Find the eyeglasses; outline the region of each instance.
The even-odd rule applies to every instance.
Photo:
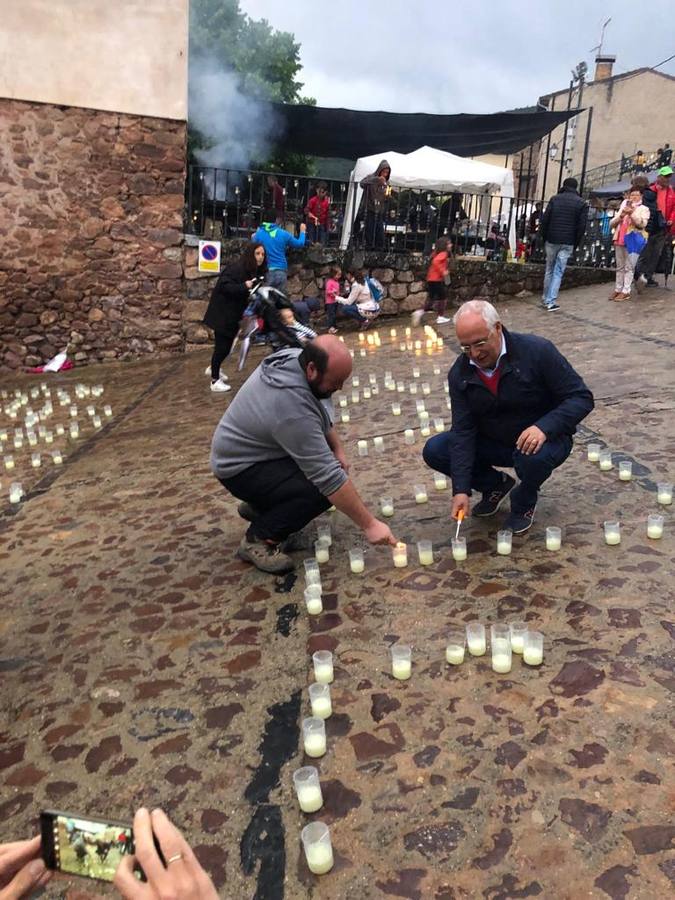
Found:
[[[471,344],[460,345],[460,349],[463,354],[468,355],[470,354],[472,350],[477,350],[481,349],[486,346],[489,342],[489,338],[477,341]]]

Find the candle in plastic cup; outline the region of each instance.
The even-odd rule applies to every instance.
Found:
[[[383,436],[377,436],[373,438],[374,447],[376,451],[380,453],[383,453],[385,449],[384,440]]]
[[[608,545],[619,545],[621,540],[620,531],[620,522],[615,522],[605,521],[604,526],[605,540]]]
[[[537,666],[541,664],[543,660],[543,634],[540,632],[528,630],[525,636],[523,654],[523,662],[528,665],[533,666]]]
[[[306,813],[311,813],[315,812],[323,806],[323,799],[320,784],[318,770],[312,766],[300,768],[293,773],[293,781],[299,805],[301,810]]]
[[[360,394],[358,390],[353,390],[351,394],[351,399],[353,404],[358,404],[360,399]]]
[[[71,424],[69,431],[69,432],[71,439],[77,439],[79,436],[79,426],[76,424]]]
[[[329,522],[322,522],[317,524],[317,538],[322,540],[330,547],[332,544],[332,537],[331,526]]]
[[[29,446],[33,447],[37,445],[37,436],[34,431],[30,431],[27,433],[27,437],[29,445]]]
[[[436,375],[440,375],[441,371],[441,370],[440,366],[434,366],[433,370],[433,374]]]
[[[660,539],[663,533],[664,517],[658,514],[649,514],[647,522],[647,534],[650,539]]]
[[[430,436],[431,432],[431,430],[428,424],[423,424],[421,428],[420,429],[420,433],[422,437],[426,437]]]
[[[308,867],[313,874],[321,875],[330,871],[334,865],[334,861],[329,829],[323,822],[313,822],[302,829],[301,837]]]
[[[314,544],[315,554],[316,559],[319,564],[328,563],[330,556],[329,545],[323,538],[319,538]]]
[[[31,464],[33,468],[41,467],[41,454],[38,452],[31,454]]]
[[[497,534],[497,551],[498,555],[510,555],[512,551],[512,530],[500,530]]]
[[[390,331],[390,336],[391,338],[395,338],[397,335],[397,329],[395,328],[391,328]]]
[[[18,504],[20,502],[23,495],[23,491],[21,483],[11,483],[9,490],[9,499],[10,503],[14,504]]]
[[[612,455],[610,450],[601,450],[599,457],[599,463],[601,471],[607,471],[612,469]]]
[[[527,624],[522,621],[518,621],[510,623],[510,632],[511,648],[514,653],[522,654],[524,649],[524,643],[525,635],[528,629]]]
[[[389,497],[381,497],[380,503],[381,513],[383,517],[392,517],[394,513],[394,507],[393,498]]]
[[[324,720],[316,717],[309,717],[304,719],[302,723],[303,745],[304,752],[309,756],[315,758],[323,756],[326,751],[326,737]]]
[[[434,430],[438,433],[443,433],[445,429],[444,419],[440,418],[434,418]]]
[[[442,473],[435,472],[434,475],[434,485],[436,490],[441,491],[446,490],[448,485],[446,476]]]
[[[508,638],[496,638],[491,640],[492,670],[500,674],[504,674],[511,671],[512,663],[512,649]]]
[[[52,458],[54,465],[58,465],[62,464],[63,460],[61,451],[56,450],[52,454]]]
[[[414,378],[416,379],[420,377],[421,371],[419,367],[413,367],[412,372]]]
[[[414,490],[415,499],[416,503],[420,504],[428,502],[428,497],[425,485],[415,485]]]
[[[366,350],[365,348],[361,348],[359,351],[359,355],[362,357],[366,357]]]
[[[446,646],[445,656],[448,663],[452,665],[459,665],[464,661],[465,653],[465,646],[466,640],[464,632],[457,630],[449,633]]]
[[[392,404],[392,414],[395,416],[400,416],[401,414],[401,404],[397,402],[393,403]]]
[[[420,410],[418,413],[418,417],[421,425],[428,425],[430,417],[428,411],[424,410]]]
[[[596,443],[590,443],[587,448],[587,457],[588,461],[595,462],[599,462],[601,449],[601,445]]]
[[[391,648],[392,666],[392,676],[398,680],[408,680],[411,676],[411,647],[408,645],[395,645]]]
[[[362,574],[365,568],[364,554],[362,549],[358,548],[354,548],[349,550],[350,569],[353,574]]]
[[[470,654],[474,656],[483,656],[486,652],[486,637],[485,628],[480,622],[471,622],[466,625],[466,632],[467,644]]]
[[[404,434],[404,440],[407,445],[411,445],[415,443],[415,437],[413,429],[405,429]]]
[[[432,541],[428,540],[420,540],[417,544],[419,561],[422,566],[432,565],[434,561]]]
[[[402,542],[398,542],[392,549],[393,561],[394,567],[398,568],[407,567],[407,545]]]
[[[328,719],[332,713],[332,705],[331,701],[330,688],[328,683],[314,683],[309,686],[309,694],[311,706],[311,713],[313,717],[317,717],[321,719]]]
[[[363,390],[363,399],[366,400],[371,398],[372,394],[371,389],[368,387],[364,387]]]
[[[667,483],[663,482],[657,484],[657,502],[662,505],[669,505],[672,503],[673,487],[672,483]]]
[[[409,385],[409,391],[411,395],[416,395],[417,393],[417,383],[412,381]]]
[[[52,444],[53,442],[53,434],[52,432],[47,430],[44,435],[44,439],[46,444]]]
[[[619,462],[619,479],[623,481],[630,481],[632,478],[632,462],[624,460]]]
[[[402,393],[405,391],[405,383],[401,381],[400,381],[396,383],[396,388],[397,392]]]
[[[360,385],[360,380],[359,376],[353,376],[352,379],[352,386],[357,389]]]
[[[555,526],[550,526],[546,528],[546,535],[545,539],[546,543],[546,549],[549,551],[558,551],[561,549],[562,533],[560,528]]]
[[[311,584],[304,589],[304,599],[306,604],[307,610],[310,615],[319,615],[323,610],[321,589],[319,585]]]
[[[416,410],[418,414],[418,415],[424,412],[426,412],[426,408],[425,401],[420,399],[416,400]]]
[[[368,455],[368,444],[367,440],[362,440],[357,441],[357,448],[359,456],[364,457]]]
[[[467,557],[466,539],[462,537],[452,539],[452,556],[455,561],[464,561]]]
[[[108,404],[103,407],[103,410],[104,414],[107,418],[112,416],[112,407]]]
[[[349,423],[350,419],[350,414],[347,412],[343,412],[341,415],[341,421],[344,425],[345,424]]]
[[[406,327],[405,330],[405,336],[409,338],[411,336],[412,332],[410,327]]]
[[[4,458],[4,465],[6,470],[9,471],[13,470],[15,467],[15,462],[13,456],[7,454]]]
[[[431,391],[431,389],[430,384],[425,382],[421,384],[422,389],[422,393],[425,395],[430,395]]]
[[[312,657],[313,662],[314,676],[317,683],[324,684],[329,684],[333,682],[334,677],[333,654],[329,651],[316,651]]]
[[[346,408],[348,405],[348,401],[346,396],[341,394],[338,400],[338,404],[340,408]]]

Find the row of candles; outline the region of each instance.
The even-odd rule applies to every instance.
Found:
[[[596,443],[588,443],[587,448],[587,460],[598,464],[601,471],[611,471],[614,466],[612,451]],[[668,482],[658,482],[657,487],[657,502],[661,505],[671,505],[673,500],[673,484]],[[620,460],[618,464],[618,475],[620,481],[632,481],[632,460]]]

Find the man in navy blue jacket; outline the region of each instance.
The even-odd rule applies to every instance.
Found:
[[[462,353],[449,371],[449,385],[452,408],[452,430],[427,440],[423,454],[426,465],[451,477],[453,485],[453,518],[471,513],[470,499],[472,488],[481,491],[482,499],[473,507],[473,514],[480,517],[493,515],[511,493],[511,512],[504,527],[517,534],[528,530],[532,526],[539,488],[570,454],[577,424],[590,413],[594,405],[593,397],[583,380],[551,342],[536,335],[510,333],[501,324],[497,310],[487,300],[475,299],[462,305],[453,319]],[[494,466],[514,468],[520,483],[507,474],[496,470]]]

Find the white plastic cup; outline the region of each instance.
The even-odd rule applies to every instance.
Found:
[[[321,684],[329,684],[333,682],[334,678],[333,654],[329,651],[316,651],[312,657],[315,681]]]
[[[394,505],[393,498],[389,497],[381,497],[380,500],[380,505],[381,513],[383,517],[392,517],[394,514]]]
[[[528,629],[527,624],[523,621],[517,621],[510,623],[510,638],[512,651],[518,654],[522,654],[524,649],[524,643],[525,635]]]
[[[31,464],[33,468],[37,468],[41,466],[41,455],[39,452],[31,453]]]
[[[499,674],[505,674],[511,671],[512,665],[512,650],[509,638],[498,637],[491,639],[491,662],[493,671]]]
[[[434,423],[434,430],[438,433],[443,433],[445,429],[445,424],[443,418],[434,418],[433,425]]]
[[[561,528],[554,526],[548,526],[546,529],[546,535],[545,539],[546,549],[553,552],[561,550],[562,536]]]
[[[621,540],[620,529],[620,523],[616,522],[604,521],[604,531],[606,543],[609,545],[619,545]]]
[[[501,530],[497,532],[497,554],[505,556],[511,554],[512,550],[512,530]]]
[[[451,539],[452,549],[452,556],[455,561],[464,561],[467,557],[467,553],[466,538],[462,537]]]
[[[412,381],[409,385],[409,391],[411,395],[416,395],[417,393],[417,383]]]
[[[381,436],[374,436],[373,440],[374,447],[377,453],[382,453],[385,451],[384,438]]]
[[[293,774],[293,781],[299,805],[301,810],[306,813],[311,813],[315,812],[323,806],[323,798],[320,783],[318,770],[312,766],[307,766],[296,770]]]
[[[588,461],[593,462],[599,462],[601,449],[601,445],[596,443],[589,443],[587,449],[587,457]]]
[[[301,838],[308,867],[313,874],[320,875],[325,874],[331,870],[334,864],[334,860],[329,828],[323,822],[313,822],[302,828]]]
[[[317,523],[317,538],[324,541],[329,547],[332,546],[332,532],[330,523],[325,522]]]
[[[431,391],[431,387],[429,383],[425,382],[421,384],[422,392],[425,395],[430,395]]]
[[[416,503],[421,504],[428,502],[428,496],[426,486],[418,484],[414,486],[414,494]]]
[[[647,534],[650,539],[659,539],[662,537],[664,524],[664,516],[657,514],[649,514],[647,522]]]
[[[392,669],[392,676],[398,680],[408,680],[411,676],[411,646],[407,645],[395,645],[391,647]]]
[[[434,561],[432,540],[418,540],[417,546],[420,565],[425,566],[432,565]]]
[[[353,574],[362,574],[365,568],[364,551],[360,548],[351,548],[349,552],[350,569]]]
[[[401,414],[401,404],[398,402],[394,402],[391,407],[392,409],[392,414],[395,416],[400,416]]]
[[[322,719],[328,719],[332,713],[332,707],[329,683],[316,683],[310,685],[308,689],[311,707],[311,712],[312,716]]]
[[[330,546],[324,538],[320,538],[314,542],[315,556],[317,563],[321,564],[328,563],[330,556]]]
[[[326,751],[326,739],[325,724],[323,719],[315,717],[309,717],[302,720],[302,724],[303,744],[303,748],[306,755],[313,758],[318,758],[324,755]]]
[[[523,655],[523,662],[530,666],[537,666],[541,664],[543,660],[543,635],[541,632],[528,630],[525,636]]]
[[[9,493],[9,502],[12,504],[19,504],[23,496],[23,489],[21,483],[16,482],[10,484]]]
[[[626,481],[630,481],[632,478],[632,461],[627,460],[623,460],[619,462],[619,480]]]
[[[415,437],[413,429],[405,429],[404,434],[404,440],[407,445],[411,445],[415,443]]]
[[[657,502],[661,505],[672,505],[673,487],[672,483],[662,482],[657,484]]]
[[[483,656],[486,652],[486,637],[485,628],[480,622],[471,622],[466,624],[466,632],[467,644],[469,651],[472,656]]]
[[[357,447],[358,455],[362,457],[368,456],[368,444],[367,440],[359,440],[357,443]]]
[[[465,633],[459,630],[453,630],[448,635],[445,654],[447,662],[452,665],[459,665],[464,661],[465,653],[466,638]]]
[[[320,585],[310,584],[304,589],[304,598],[308,613],[311,615],[318,615],[323,611],[322,598],[322,593]]]
[[[611,470],[613,466],[611,450],[605,449],[600,451],[599,458],[599,465],[601,471],[607,471]]]
[[[395,568],[402,568],[407,566],[407,545],[402,542],[398,542],[392,549],[393,563]]]
[[[447,489],[448,485],[447,478],[443,473],[435,472],[434,475],[434,485],[435,489],[439,491],[443,491]]]
[[[421,399],[417,399],[419,400],[416,400],[416,410],[419,416],[422,412],[426,412],[426,408],[425,401]]]

